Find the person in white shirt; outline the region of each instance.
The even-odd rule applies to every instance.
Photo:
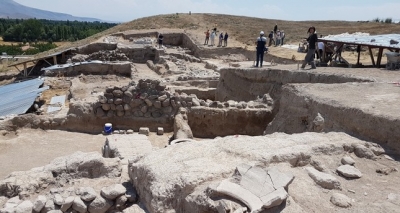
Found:
[[[319,41],[318,43],[318,47],[319,55],[317,53],[317,58],[318,60],[321,56],[322,59],[322,55],[324,50],[324,46],[325,46],[323,42]],[[322,36],[319,37],[322,38]]]

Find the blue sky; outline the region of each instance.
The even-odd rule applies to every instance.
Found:
[[[34,0],[13,0],[19,3],[31,7],[58,12],[66,13],[77,16],[97,18],[108,21],[126,22],[137,18],[159,14],[180,13],[187,13],[190,11],[193,13],[214,13],[240,15],[273,19],[294,20],[298,21],[303,20],[347,20],[351,21],[391,18],[396,21],[400,21],[400,0],[336,0],[332,1],[322,0],[218,0]]]

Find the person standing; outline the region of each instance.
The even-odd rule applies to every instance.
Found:
[[[225,32],[224,39],[224,47],[227,47],[228,36],[229,36],[227,32]]]
[[[158,40],[159,48],[162,48],[163,46],[163,39],[164,37],[162,33],[160,33],[158,37]]]
[[[277,33],[278,27],[276,23],[273,30],[274,32],[275,35]]]
[[[276,34],[276,42],[275,46],[279,46],[281,42],[281,34],[279,29]]]
[[[210,34],[209,29],[208,31],[208,28],[206,32],[204,32],[206,36],[205,40],[204,45],[208,45]]]
[[[211,42],[211,46],[214,46],[215,44],[215,40],[216,32],[213,30],[210,36]]]
[[[322,56],[324,49],[325,46],[323,42],[319,41],[318,44],[318,48],[319,54],[317,54],[317,59],[322,59]],[[322,38],[322,35],[320,35],[320,38]]]
[[[284,45],[284,42],[285,34],[283,29],[281,32],[281,45]]]
[[[271,31],[268,37],[269,39],[269,45],[267,46],[271,46],[273,41],[273,35],[274,37],[273,32],[274,31]],[[274,43],[275,45],[275,42]]]
[[[219,42],[218,47],[221,47],[222,45],[223,40],[224,36],[222,31],[219,36]]]
[[[256,53],[257,51],[256,60],[256,65],[253,67],[258,67],[259,63],[261,68],[262,67],[263,61],[264,53],[266,46],[267,39],[268,38],[264,37],[264,33],[265,32],[261,31],[259,36],[256,41]]]
[[[303,70],[308,62],[311,66],[311,69],[316,69],[316,68],[314,60],[314,55],[316,50],[318,39],[317,35],[315,32],[316,30],[314,26],[313,26],[308,29],[309,37],[307,38],[308,46],[308,50],[304,60],[301,67]]]

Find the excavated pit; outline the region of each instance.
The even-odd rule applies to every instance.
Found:
[[[15,173],[0,183],[0,195],[11,197],[16,195],[30,197],[25,194],[45,190],[47,186],[58,187],[74,187],[74,182],[67,183],[72,173],[68,167],[74,168],[76,178],[90,178],[76,182],[76,186],[91,185],[98,191],[102,181],[108,184],[121,182],[134,188],[128,205],[121,207],[114,206],[108,211],[120,211],[138,201],[141,206],[151,212],[219,212],[228,205],[246,208],[247,204],[222,194],[215,194],[215,184],[237,174],[243,164],[258,167],[280,166],[281,171],[295,173],[296,179],[290,187],[290,197],[281,204],[263,212],[284,211],[291,212],[309,210],[318,212],[321,208],[308,204],[320,202],[324,209],[333,208],[329,203],[330,191],[323,191],[310,180],[302,167],[308,165],[332,174],[341,157],[350,155],[356,159],[358,168],[367,173],[365,182],[358,185],[360,189],[367,184],[368,193],[372,194],[380,190],[368,185],[372,181],[380,181],[386,189],[391,187],[384,175],[376,177],[374,168],[383,165],[396,167],[397,161],[383,162],[383,153],[396,155],[400,153],[400,112],[397,107],[400,103],[399,87],[390,83],[398,76],[394,73],[384,74],[382,70],[352,74],[352,70],[339,70],[332,68],[319,68],[315,70],[296,70],[295,65],[281,66],[267,66],[261,69],[251,67],[251,61],[241,61],[219,62],[214,57],[228,52],[225,48],[205,49],[184,33],[164,33],[164,43],[170,45],[166,50],[137,44],[101,42],[77,48],[74,64],[64,67],[60,65],[46,71],[46,84],[59,93],[66,93],[68,105],[58,112],[50,114],[33,113],[6,119],[0,123],[1,131],[15,131],[23,127],[95,134],[99,137],[106,123],[112,123],[114,130],[123,130],[123,135],[112,134],[110,146],[117,148],[121,159],[105,159],[93,153],[88,157],[81,153],[57,160],[46,166],[21,173]],[[185,143],[160,145],[156,148],[144,135],[129,136],[128,131],[139,132],[140,127],[148,127],[151,132],[157,132],[161,126],[164,132],[170,134],[174,133],[175,117],[183,107],[187,112],[187,123],[196,139]],[[124,32],[112,36],[132,41],[146,37],[156,37],[158,32]],[[385,201],[372,207],[371,211],[383,210],[389,212],[395,208]],[[255,53],[239,48],[231,48],[229,53],[249,56]],[[344,190],[354,190],[347,178],[339,177]],[[92,180],[96,175],[105,173],[111,180]],[[305,200],[304,192],[309,190],[319,196]],[[353,211],[364,211],[362,203],[353,207]],[[93,162],[101,165],[101,170],[92,169]],[[366,202],[377,202],[375,197],[366,197]],[[79,167],[79,160],[83,162],[87,167]],[[397,184],[400,180],[394,176],[392,181]],[[17,189],[21,186],[25,192],[21,194]],[[136,145],[131,145],[130,140],[135,140]],[[129,159],[121,157],[125,152]],[[19,175],[24,184],[20,186]],[[88,59],[91,63],[79,62]],[[120,56],[128,61],[120,61]],[[46,172],[41,177],[40,171]]]

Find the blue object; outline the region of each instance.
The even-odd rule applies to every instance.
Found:
[[[106,123],[104,127],[104,133],[107,134],[111,134],[113,130],[112,129],[112,124],[110,123]]]

